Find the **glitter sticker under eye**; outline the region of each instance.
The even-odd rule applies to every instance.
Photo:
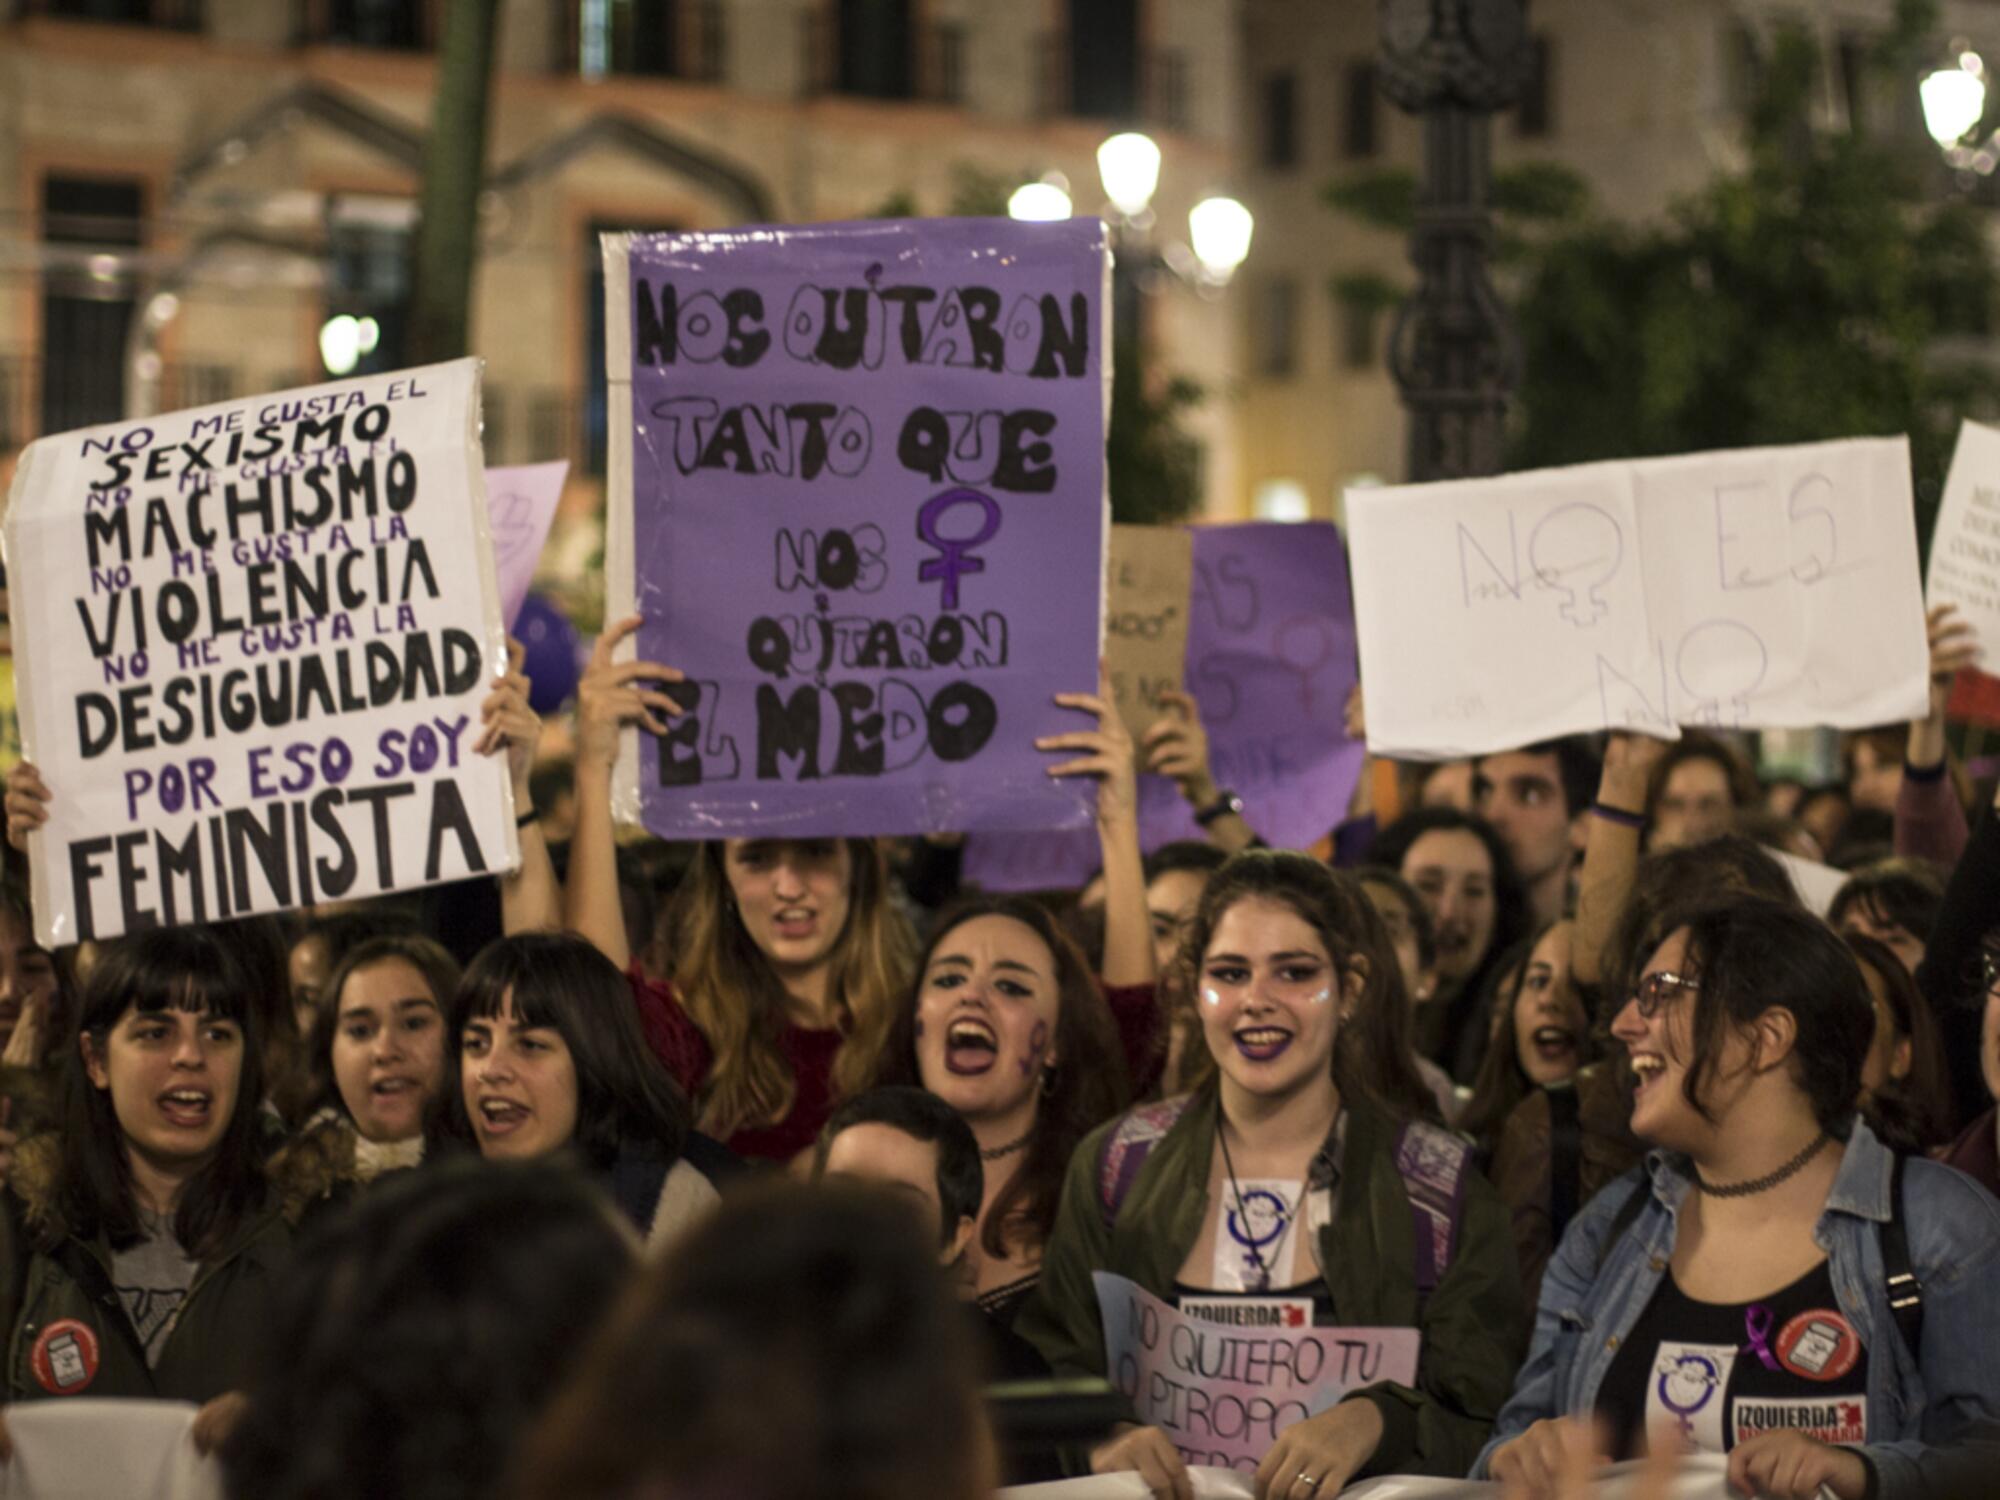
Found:
[[[1201,996],[1203,1003],[1212,1009],[1219,1009],[1222,1004],[1222,998],[1220,992],[1212,986],[1204,986],[1201,992]]]
[[[1315,1006],[1321,1006],[1331,1003],[1333,996],[1333,989],[1327,985],[1308,997],[1308,1004]]]

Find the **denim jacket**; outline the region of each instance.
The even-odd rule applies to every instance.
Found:
[[[1991,1433],[2000,1413],[2000,1298],[1993,1289],[2000,1260],[2000,1203],[1960,1172],[1919,1158],[1907,1161],[1902,1186],[1911,1259],[1923,1293],[1922,1349],[1907,1350],[1887,1306],[1880,1226],[1890,1219],[1892,1154],[1862,1123],[1856,1123],[1813,1237],[1826,1253],[1839,1307],[1869,1353],[1867,1393],[1871,1441],[1858,1449],[1872,1469],[1872,1491],[1883,1500],[1927,1495],[1947,1458],[1939,1446]],[[1659,1286],[1675,1244],[1678,1209],[1692,1185],[1686,1160],[1655,1151],[1643,1165],[1601,1191],[1570,1226],[1544,1278],[1528,1359],[1471,1476],[1485,1479],[1492,1454],[1539,1419],[1590,1412],[1615,1355]],[[1650,1196],[1617,1244],[1604,1243],[1618,1212],[1649,1172]]]

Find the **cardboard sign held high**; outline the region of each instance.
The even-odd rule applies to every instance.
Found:
[[[1188,606],[1193,560],[1193,538],[1186,529],[1113,525],[1107,569],[1106,656],[1112,691],[1121,715],[1136,743],[1163,715],[1160,693],[1182,689],[1187,652]]]

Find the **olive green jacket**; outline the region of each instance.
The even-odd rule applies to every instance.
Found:
[[[1338,1323],[1355,1327],[1417,1327],[1423,1336],[1415,1389],[1385,1382],[1355,1394],[1375,1402],[1384,1420],[1384,1435],[1373,1458],[1353,1478],[1391,1472],[1458,1477],[1467,1472],[1510,1392],[1523,1350],[1523,1313],[1508,1216],[1489,1184],[1469,1172],[1455,1248],[1435,1290],[1419,1310],[1412,1205],[1393,1156],[1398,1126],[1375,1109],[1348,1104],[1335,1211],[1318,1245],[1325,1283]],[[1219,1114],[1218,1095],[1212,1084],[1197,1093],[1178,1121],[1153,1147],[1119,1208],[1116,1224],[1107,1228],[1098,1172],[1105,1144],[1120,1122],[1103,1126],[1082,1142],[1071,1160],[1055,1225],[1044,1253],[1038,1294],[1021,1315],[1016,1330],[1038,1347],[1058,1374],[1105,1375],[1105,1346],[1092,1272],[1108,1269],[1170,1302],[1177,1273],[1198,1240],[1208,1209],[1207,1187]]]
[[[11,1402],[65,1395],[204,1401],[241,1385],[247,1352],[268,1316],[275,1279],[289,1257],[295,1218],[315,1191],[273,1192],[271,1207],[247,1220],[198,1270],[156,1367],[149,1369],[139,1338],[111,1282],[111,1246],[101,1238],[86,1240],[66,1231],[52,1210],[56,1143],[46,1136],[22,1144],[11,1181],[0,1199],[0,1325],[6,1335],[4,1399]],[[56,1329],[57,1357],[51,1369],[50,1325],[81,1324],[83,1329]]]

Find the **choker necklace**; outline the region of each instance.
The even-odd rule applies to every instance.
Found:
[[[1768,1190],[1791,1178],[1804,1168],[1832,1138],[1828,1132],[1823,1131],[1793,1158],[1769,1174],[1746,1182],[1724,1185],[1710,1184],[1703,1179],[1698,1169],[1694,1173],[1694,1182],[1698,1191],[1708,1196],[1720,1198],[1732,1198],[1752,1196]]]
[[[1032,1127],[1029,1132],[1025,1133],[1016,1140],[995,1148],[989,1149],[982,1148],[979,1153],[982,1161],[992,1161],[1010,1156],[1026,1148],[1032,1138],[1033,1132]]]

